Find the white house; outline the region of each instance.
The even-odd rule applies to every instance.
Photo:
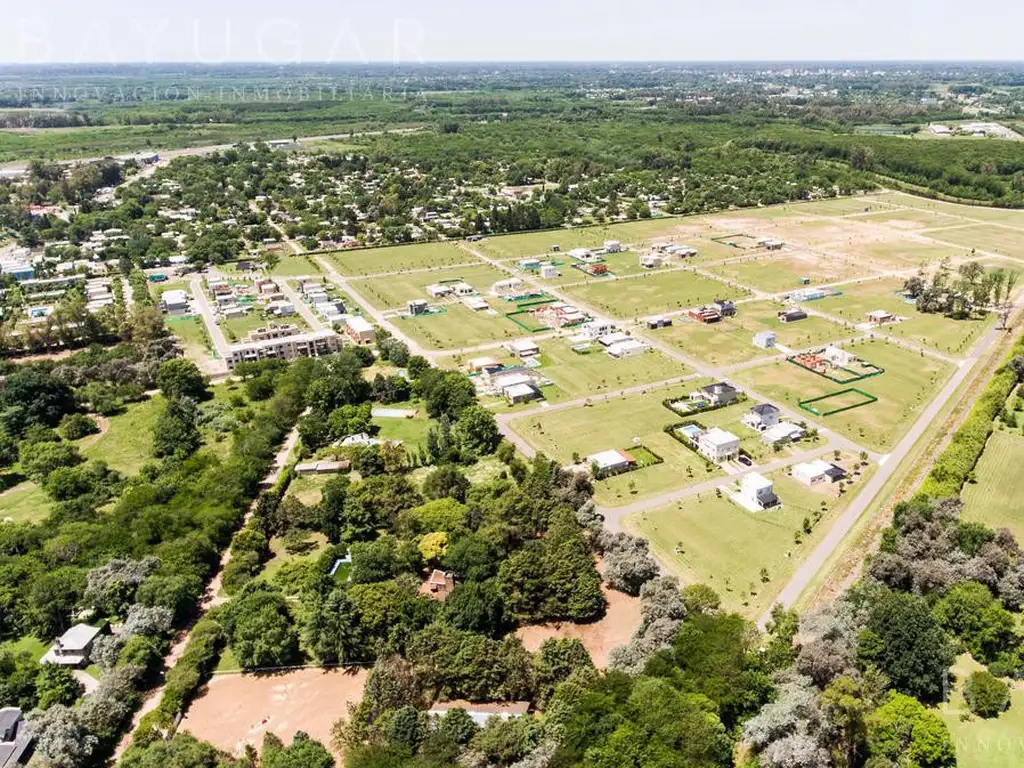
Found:
[[[754,335],[753,340],[753,346],[763,349],[773,349],[776,345],[777,337],[775,331],[763,331]]]
[[[430,284],[425,287],[425,291],[433,298],[441,298],[449,296],[453,293],[453,286],[442,284]]]
[[[805,430],[798,425],[788,422],[781,422],[763,431],[761,438],[764,443],[770,446],[781,445],[790,442],[794,442],[803,438],[805,434]]]
[[[751,472],[740,479],[739,488],[740,503],[749,502],[748,508],[763,509],[775,506],[779,503],[773,488],[773,482],[757,472]]]
[[[597,477],[602,477],[623,472],[635,466],[636,462],[632,456],[624,451],[616,450],[606,450],[590,456],[586,460],[587,466],[593,468]]]
[[[534,342],[527,339],[521,339],[510,342],[507,348],[510,353],[521,358],[535,356],[540,353],[539,346]]]
[[[720,382],[700,388],[702,389],[690,393],[690,400],[696,402],[705,402],[710,406],[715,407],[727,405],[735,402],[738,398],[738,390],[727,383]]]
[[[375,339],[375,330],[373,325],[363,317],[357,316],[350,316],[346,321],[345,332],[352,341],[358,344],[372,344]]]
[[[723,462],[734,458],[739,454],[740,438],[727,431],[717,427],[713,427],[697,437],[697,452],[712,462]]]
[[[538,271],[541,267],[541,263],[539,259],[533,258],[525,259],[519,261],[519,268],[528,271]]]
[[[760,432],[775,426],[779,423],[780,411],[776,406],[766,403],[754,406],[742,417],[742,423]]]
[[[625,333],[616,331],[601,336],[598,341],[602,346],[607,347],[629,340],[631,338]]]
[[[171,315],[178,315],[183,314],[189,310],[189,296],[187,292],[183,290],[170,290],[163,293],[161,297],[161,306],[164,312]]]
[[[646,254],[642,254],[639,258],[639,267],[646,269],[651,269],[660,268],[664,262],[662,256],[656,253],[650,253]]]
[[[463,298],[462,303],[473,311],[483,311],[489,309],[489,306],[486,300],[478,296],[470,296]]]
[[[471,285],[463,281],[460,281],[452,286],[452,290],[455,295],[459,297],[465,297],[475,295],[477,292]]]
[[[641,342],[634,339],[627,339],[611,345],[607,347],[606,351],[608,355],[616,359],[624,359],[636,356],[641,355],[646,351],[647,346]]]
[[[94,641],[103,630],[80,622],[73,626],[57,639],[39,662],[44,664],[51,663],[64,666],[83,667],[87,665]]]
[[[548,263],[547,265],[542,265],[539,269],[539,276],[543,279],[550,279],[557,278],[559,273],[557,267]]]
[[[582,334],[589,339],[595,340],[614,331],[616,326],[614,322],[610,320],[597,318],[585,323],[581,328]]]
[[[792,470],[793,479],[809,487],[834,482],[845,477],[845,472],[842,468],[820,459],[816,459],[812,461],[795,465]]]
[[[491,293],[500,296],[514,296],[521,295],[523,291],[524,283],[520,278],[510,278],[495,282],[491,287]]]
[[[589,264],[602,262],[603,260],[602,256],[593,252],[586,248],[575,248],[568,252],[569,257],[581,262]]]
[[[622,242],[615,240],[605,240],[604,243],[604,251],[607,253],[617,253],[622,251]]]
[[[820,355],[825,360],[834,365],[844,367],[852,364],[858,359],[856,355],[849,351],[833,345],[829,345],[824,348]]]
[[[876,310],[871,312],[867,313],[868,320],[872,323],[878,325],[894,321],[896,317],[890,312],[883,310]]]
[[[531,401],[540,397],[540,393],[532,383],[528,383],[522,382],[503,388],[503,393],[507,401],[512,405],[519,403]]]

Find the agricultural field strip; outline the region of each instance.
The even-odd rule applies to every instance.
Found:
[[[651,339],[650,345],[669,357],[680,362],[704,376],[719,380],[728,380],[724,368],[712,366],[683,354],[676,349],[662,342]],[[819,431],[829,443],[847,450],[859,453],[866,449],[852,440],[821,425]],[[580,301],[570,299],[555,288],[548,287],[547,292],[561,300],[579,307],[592,315],[600,316]],[[504,266],[495,260],[490,259],[475,251],[467,244],[460,243],[460,246],[499,269],[514,274],[515,270]],[[784,404],[771,403],[790,419],[797,422],[806,420],[804,416]],[[533,278],[525,277],[525,281],[542,291],[546,288]],[[772,402],[765,398],[750,396],[752,402]],[[509,431],[513,431],[509,425]]]

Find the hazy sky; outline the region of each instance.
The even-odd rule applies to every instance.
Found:
[[[1023,59],[1024,2],[1018,0],[723,0],[514,0],[498,3],[481,0],[369,0],[334,2],[323,0],[181,0],[158,2],[149,0],[49,0],[45,2],[0,1],[0,61],[24,63],[162,61],[368,62],[578,60],[660,60]]]

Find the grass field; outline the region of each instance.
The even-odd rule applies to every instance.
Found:
[[[322,495],[322,488],[332,475],[307,475],[305,476],[297,476],[289,483],[287,495],[293,496],[307,506],[313,506],[320,502]]]
[[[686,270],[677,270],[648,274],[634,278],[596,283],[570,288],[565,292],[571,297],[576,297],[590,307],[618,318],[634,318],[666,311],[678,310],[709,302],[717,298],[740,298],[748,293]]]
[[[1019,260],[1024,260],[1024,231],[991,224],[977,224],[957,228],[925,231],[924,235],[960,245],[966,248],[995,253]]]
[[[26,480],[0,494],[0,522],[9,518],[16,523],[37,523],[42,521],[49,513],[52,502],[45,492],[33,482]]]
[[[672,234],[676,226],[690,223],[690,219],[667,217],[608,225],[491,237],[479,242],[468,245],[492,258],[503,259],[533,257],[551,253],[551,246],[558,245],[562,254],[576,247],[600,248],[606,240],[618,240],[625,244],[641,244],[653,238]]]
[[[777,254],[752,256],[748,259],[708,267],[710,272],[755,288],[773,293],[795,290],[801,287],[803,278],[808,279],[810,285],[830,283],[873,274],[873,270],[847,259],[824,256],[803,251],[795,250]]]
[[[335,252],[326,256],[341,274],[348,276],[361,276],[427,268],[443,267],[456,264],[476,262],[476,258],[453,243],[430,243]]]
[[[861,388],[879,398],[876,403],[839,414],[814,420],[869,447],[883,451],[892,448],[908,429],[937,391],[953,372],[954,365],[877,340],[847,345],[848,349],[864,359],[885,369],[884,374],[860,383]],[[837,391],[844,387],[787,362],[783,361],[738,372],[735,378],[773,401],[783,402],[796,410],[798,401]]]
[[[314,546],[309,552],[302,554],[290,554],[284,548],[282,539],[276,536],[271,538],[269,545],[271,554],[259,576],[270,582],[276,573],[285,565],[289,563],[313,560],[328,546],[327,538],[321,533],[311,533],[309,537]]]
[[[323,270],[311,257],[303,256],[282,256],[274,269],[270,271],[270,275],[276,277],[295,277],[307,275],[317,275],[322,274]]]
[[[637,357],[617,360],[606,354],[602,348],[595,346],[586,354],[573,353],[569,341],[561,339],[539,342],[541,350],[541,365],[540,372],[551,379],[559,389],[574,397],[624,389],[640,384],[658,382],[685,375],[689,373],[683,365],[652,349]]]
[[[406,402],[389,405],[388,408],[409,409],[418,408],[417,415],[411,419],[387,418],[374,418],[372,422],[380,428],[377,436],[383,439],[401,440],[408,449],[425,446],[427,432],[434,422],[427,416],[422,404],[418,402]]]
[[[10,641],[0,644],[0,648],[13,651],[15,654],[28,653],[33,659],[37,661],[45,654],[50,645],[32,636],[24,636],[16,641]]]
[[[968,255],[967,249],[935,243],[912,240],[897,234],[878,240],[861,240],[845,244],[834,244],[829,246],[829,252],[839,254],[871,265],[880,270],[910,270],[922,264],[931,264],[948,257],[953,260],[959,259]]]
[[[87,460],[103,460],[112,468],[126,475],[134,475],[144,463],[151,459],[153,429],[161,409],[163,398],[158,395],[143,402],[130,404],[122,414],[111,417],[108,430],[97,439],[84,445],[80,450]]]
[[[1024,212],[1006,209],[948,203],[896,192],[877,195],[878,200],[891,203],[913,209],[931,211],[983,221],[1007,223],[1016,226],[1024,226]]]
[[[528,336],[528,332],[500,314],[492,315],[482,311],[478,312],[458,303],[447,306],[447,311],[443,313],[408,317],[403,316],[392,318],[399,330],[430,349],[454,351],[490,342],[508,340]],[[491,302],[500,313],[512,308],[510,304],[492,298]]]
[[[685,583],[706,583],[718,591],[726,609],[738,611],[753,619],[771,605],[777,594],[805,557],[822,538],[837,514],[855,494],[856,488],[838,497],[823,491],[811,490],[792,480],[781,471],[769,474],[783,507],[752,513],[711,491],[628,518],[627,527],[647,539],[660,560]],[[802,532],[804,518],[811,519],[819,508],[826,511],[809,536]],[[768,581],[762,582],[761,568],[766,569]]]
[[[1020,541],[1024,541],[1024,514],[1021,509],[1020,500],[1024,491],[1024,475],[1021,471],[1021,458],[1024,453],[1024,437],[1004,431],[996,430],[990,437],[975,471],[976,482],[965,485],[961,494],[965,504],[963,515],[964,520],[981,522],[994,529],[1009,528]]]
[[[285,318],[267,317],[260,309],[256,308],[243,317],[228,319],[222,319],[219,325],[230,342],[233,334],[238,340],[243,339],[247,334],[254,330],[265,327],[272,323],[296,325],[300,330],[309,328],[307,324],[298,313]]]
[[[198,317],[165,317],[165,324],[168,329],[178,340],[185,354],[193,359],[200,359],[204,357],[217,357],[216,352],[208,341],[208,337],[202,319]]]
[[[996,318],[990,314],[974,319],[957,320],[938,314],[919,313],[913,303],[909,303],[897,294],[904,284],[901,279],[886,278],[844,287],[842,296],[829,298],[810,303],[809,307],[853,323],[865,323],[867,313],[876,310],[885,310],[909,319],[902,322],[884,326],[878,329],[880,333],[904,339],[913,343],[953,355],[966,353],[977,338]]]
[[[928,228],[955,226],[965,223],[962,218],[941,213],[921,210],[902,208],[893,208],[854,217],[855,221],[886,226],[895,229],[909,231],[922,230]]]
[[[768,330],[777,333],[777,342],[792,349],[801,349],[854,336],[856,332],[825,319],[813,316],[795,323],[781,323],[776,316],[779,306],[769,301],[744,303],[738,306],[738,315],[715,324],[707,325],[682,317],[674,319],[673,327],[647,332],[648,336],[668,343],[685,354],[713,365],[726,366],[779,354],[779,350],[766,350],[753,346],[752,339],[757,332]]]
[[[663,432],[665,426],[680,419],[660,404],[667,396],[681,396],[707,382],[693,381],[672,389],[596,401],[590,407],[579,406],[543,414],[526,416],[512,422],[514,429],[536,449],[565,464],[571,463],[574,452],[582,458],[607,449],[619,449],[633,445],[634,437],[665,460],[662,464],[595,482],[597,503],[609,506],[617,506],[706,480],[717,475],[706,472],[702,459]]]
[[[486,264],[458,267],[419,272],[406,273],[355,281],[352,285],[371,305],[379,309],[405,308],[409,299],[424,299],[434,302],[424,288],[428,285],[445,281],[462,280],[470,284],[483,296],[487,296],[493,283],[508,278],[508,274]]]
[[[1020,737],[1024,730],[1024,685],[1019,681],[1011,682],[1012,690],[1010,708],[996,718],[986,719],[971,716],[969,720],[961,720],[961,716],[968,712],[962,692],[963,684],[972,672],[983,668],[967,654],[959,656],[953,670],[956,677],[956,685],[948,701],[937,708],[937,712],[950,730],[957,752],[957,764],[963,768],[1016,768],[1024,763],[1024,740]]]

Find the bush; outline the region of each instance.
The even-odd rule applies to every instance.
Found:
[[[67,415],[63,418],[60,425],[60,430],[66,440],[77,440],[100,431],[96,421],[91,417],[84,414],[76,413]]]
[[[964,687],[964,697],[971,712],[979,717],[988,718],[996,717],[1008,708],[1010,703],[1010,689],[1008,685],[987,671],[975,671],[967,680]]]

